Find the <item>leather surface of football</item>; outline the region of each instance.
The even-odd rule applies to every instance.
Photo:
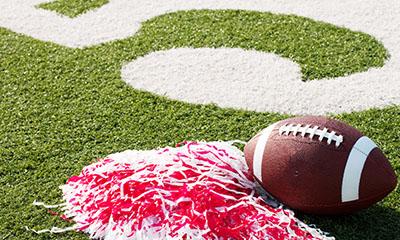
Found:
[[[305,116],[286,119],[275,123],[260,132],[247,143],[244,150],[246,160],[249,167],[255,177],[269,193],[284,204],[292,208],[306,213],[319,214],[347,214],[368,207],[382,199],[397,186],[397,178],[388,160],[376,144],[356,129],[340,121],[320,116]]]

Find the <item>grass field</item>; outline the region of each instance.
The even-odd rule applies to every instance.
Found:
[[[341,76],[374,67],[382,66],[389,55],[380,43],[368,35],[299,17],[242,11],[190,11],[170,14],[153,19],[145,23],[140,32],[133,37],[84,49],[74,49],[36,40],[0,27],[0,239],[87,239],[86,235],[72,232],[56,235],[47,234],[39,235],[26,231],[24,225],[38,229],[69,224],[30,204],[35,200],[56,204],[62,197],[58,188],[71,176],[79,173],[82,167],[103,156],[128,149],[148,149],[175,144],[184,140],[227,140],[236,139],[247,140],[259,130],[273,122],[289,116],[275,113],[260,113],[230,109],[222,109],[213,105],[194,105],[168,99],[131,88],[121,80],[120,71],[123,63],[157,50],[186,46],[197,47],[237,47],[272,52],[291,58],[300,64],[304,80]],[[398,188],[381,202],[368,209],[350,216],[340,217],[329,217],[298,215],[305,222],[314,224],[339,239],[400,239],[400,190]],[[400,174],[400,106],[391,106],[384,108],[331,116],[353,125],[375,141],[389,158],[399,177]],[[65,10],[67,15],[73,17],[100,3],[73,10]],[[41,6],[61,12],[65,5]],[[265,38],[260,33],[275,32],[275,38]],[[309,32],[319,33],[320,42],[315,42]],[[300,47],[296,45],[300,37],[305,43]],[[309,55],[310,49],[314,47],[313,55]],[[328,49],[320,46],[329,45]]]
[[[109,2],[108,0],[57,0],[55,1],[47,2],[37,5],[38,9],[39,8],[55,11],[65,16],[72,17],[70,18],[76,17],[86,12],[100,7]]]

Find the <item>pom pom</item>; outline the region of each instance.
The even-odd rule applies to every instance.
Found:
[[[88,233],[91,238],[99,238],[108,240],[125,239],[279,239],[329,239],[320,232],[306,225],[294,217],[293,212],[281,207],[275,208],[268,205],[255,192],[256,184],[248,169],[241,151],[229,143],[221,142],[187,142],[176,148],[166,148],[148,151],[127,151],[114,154],[84,168],[79,176],[73,176],[61,188],[63,192],[65,217],[71,218],[76,223],[72,228]]]

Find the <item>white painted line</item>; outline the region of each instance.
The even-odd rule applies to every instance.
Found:
[[[191,103],[206,104],[213,103],[221,107],[237,108],[262,112],[275,112],[297,114],[313,114],[318,115],[362,110],[374,107],[383,107],[387,105],[396,103],[400,104],[400,69],[386,75],[381,73],[381,69],[375,69],[345,77],[305,82],[301,81],[300,67],[290,60],[271,53],[239,49],[181,48],[150,53],[123,66],[121,71],[122,79],[134,88],[147,91],[174,99]]]

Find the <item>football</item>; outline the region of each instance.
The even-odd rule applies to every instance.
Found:
[[[397,186],[397,178],[394,171],[389,162],[377,145],[369,138],[356,129],[340,121],[320,116],[304,116],[287,119],[277,122],[262,130],[247,143],[244,150],[246,162],[254,175],[268,193],[287,206],[305,213],[316,214],[348,214],[367,207],[381,200]]]

